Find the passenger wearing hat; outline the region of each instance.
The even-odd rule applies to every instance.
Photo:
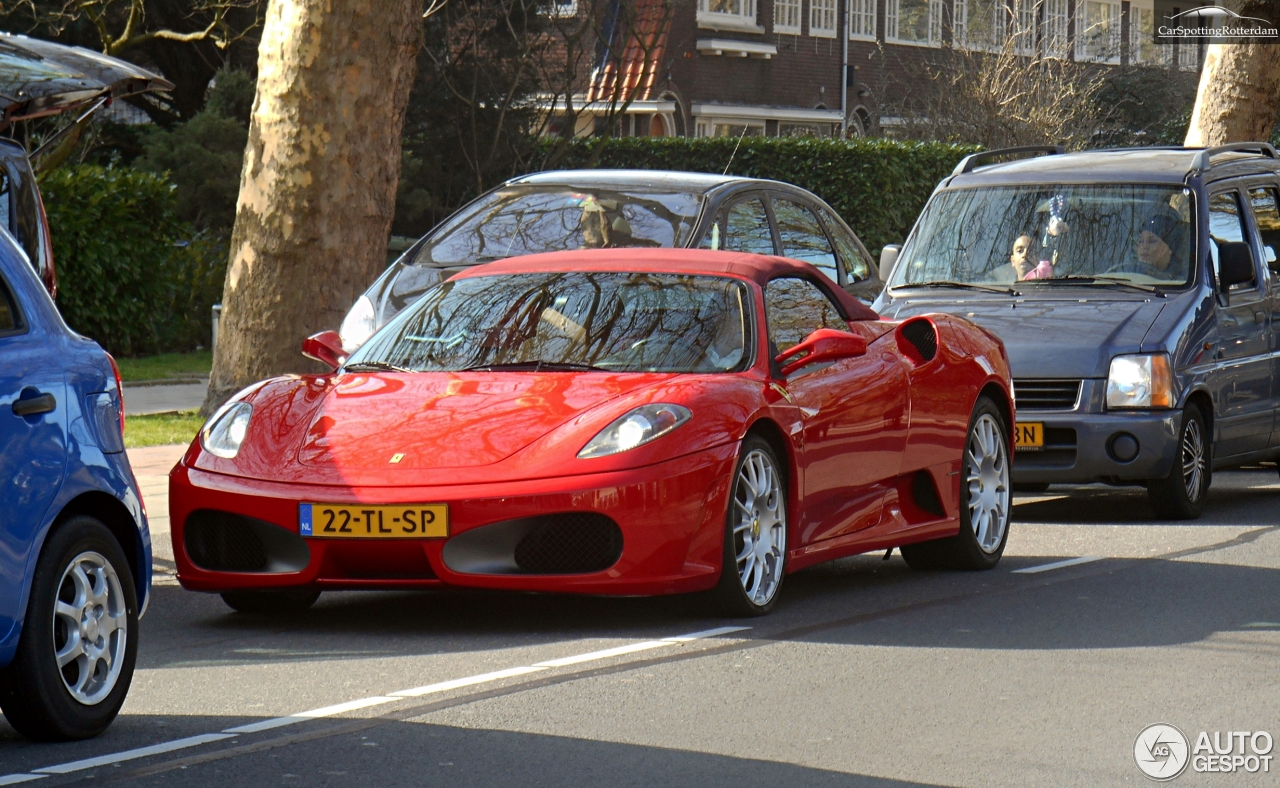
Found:
[[[1183,251],[1185,246],[1185,228],[1178,217],[1162,213],[1151,216],[1142,224],[1135,246],[1137,265],[1130,268],[1130,271],[1161,279],[1184,279],[1186,274],[1185,266],[1180,265],[1174,266],[1175,259],[1183,256],[1177,252]]]

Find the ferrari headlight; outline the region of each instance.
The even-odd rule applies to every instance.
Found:
[[[672,431],[687,421],[692,413],[685,407],[674,404],[659,403],[637,407],[613,422],[593,438],[576,456],[583,459],[606,456],[626,451],[647,443]]]
[[[1140,354],[1114,357],[1111,361],[1107,383],[1106,402],[1108,408],[1170,408],[1173,402],[1172,378],[1168,356],[1163,354]]]
[[[233,401],[222,406],[209,420],[201,432],[201,442],[204,449],[216,456],[229,459],[236,457],[247,432],[253,408],[249,403]]]
[[[365,343],[376,331],[376,316],[373,302],[368,296],[362,295],[357,300],[345,317],[340,325],[339,332],[344,352],[349,354]]]

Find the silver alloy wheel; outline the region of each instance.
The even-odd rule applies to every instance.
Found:
[[[776,593],[782,577],[786,547],[786,505],[780,477],[772,459],[762,450],[754,449],[744,458],[734,485],[734,512],[733,542],[740,585],[748,599],[757,606],[767,605]]]
[[[968,439],[966,479],[968,494],[969,519],[978,545],[986,554],[994,553],[1000,546],[1007,528],[1010,509],[1010,471],[1007,446],[996,418],[988,413],[982,413],[974,424]]]
[[[1192,503],[1197,502],[1201,495],[1201,487],[1206,465],[1204,453],[1204,443],[1199,420],[1194,418],[1188,418],[1184,427],[1181,448],[1182,471],[1188,499]]]
[[[119,577],[110,562],[98,552],[86,551],[75,557],[67,566],[59,583],[53,621],[53,648],[64,685],[73,698],[84,705],[94,705],[103,701],[115,686],[124,664],[127,641],[127,605]]]

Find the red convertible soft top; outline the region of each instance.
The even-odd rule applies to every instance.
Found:
[[[829,294],[844,311],[849,320],[879,320],[878,314],[848,294],[812,265],[788,258],[747,253],[693,249],[645,248],[621,248],[617,249],[589,249],[520,256],[472,267],[454,277],[459,278],[515,273],[588,270],[696,274],[718,273],[744,278],[755,282],[762,287],[772,278],[782,275],[801,276],[823,282]]]

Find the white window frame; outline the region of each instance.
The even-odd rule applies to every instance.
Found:
[[[1075,56],[1077,61],[1116,64],[1120,62],[1121,20],[1122,0],[1078,0],[1076,10]],[[1087,13],[1090,4],[1106,5],[1110,10],[1108,16],[1109,28],[1103,42],[1104,53],[1100,55],[1090,52],[1091,46],[1100,39],[1094,34],[1090,34]]]
[[[1129,64],[1158,65],[1168,65],[1172,63],[1172,47],[1168,44],[1158,44],[1153,41],[1155,20],[1154,0],[1130,0],[1129,7]],[[1142,31],[1140,21],[1143,10],[1150,13],[1152,28],[1146,31]],[[1149,60],[1141,57],[1144,48],[1153,55]]]
[[[1042,0],[1044,11],[1044,17],[1042,41],[1042,52],[1045,57],[1065,59],[1070,58],[1071,52],[1069,32],[1070,12],[1070,0]]]
[[[928,40],[903,39],[898,36],[898,26],[901,2],[917,2],[921,0],[885,0],[886,4],[885,37],[886,42],[902,45],[932,47],[936,48],[941,46],[941,32],[943,12],[943,0],[927,0],[929,13],[928,18]]]
[[[1003,0],[954,0],[953,34],[956,44],[965,48],[976,51],[998,51],[1002,48],[1006,35],[1007,9]],[[993,40],[977,42],[969,40],[970,12],[976,3],[984,3],[991,2],[990,11],[991,15],[990,24]]]
[[[1018,55],[1032,55],[1035,50],[1037,19],[1043,0],[1012,0],[1012,9],[1010,18],[1014,21],[1015,28],[1010,34],[1016,38],[1014,50]]]
[[[848,0],[849,6],[849,39],[876,41],[877,0]]]
[[[773,32],[781,34],[800,35],[802,31],[803,9],[802,0],[774,0],[774,11]]]
[[[809,36],[820,38],[836,38],[838,33],[839,5],[838,0],[809,0]]]
[[[550,11],[549,15],[553,18],[571,18],[576,16],[578,12],[578,0],[553,0],[550,7]]]
[[[763,33],[765,29],[757,24],[757,5],[756,0],[739,0],[741,9],[738,13],[715,11],[710,10],[711,0],[698,0],[696,20],[699,27],[711,29],[728,29],[749,32]]]

